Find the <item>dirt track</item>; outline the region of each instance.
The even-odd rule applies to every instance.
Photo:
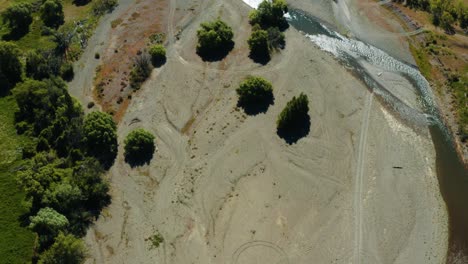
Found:
[[[401,124],[373,98],[366,88],[331,57],[315,47],[297,31],[290,29],[286,32],[287,46],[265,66],[254,64],[248,57],[247,39],[251,29],[246,18],[250,8],[240,1],[230,0],[182,1],[170,0],[169,7],[169,31],[168,61],[162,68],[154,70],[151,78],[133,98],[119,125],[120,155],[109,173],[112,186],[113,202],[85,237],[90,249],[89,263],[314,263],[440,263],[446,252],[446,218],[444,206],[439,194],[434,168],[434,150],[427,132],[417,133]],[[220,16],[235,29],[235,48],[224,61],[216,63],[204,63],[195,53],[195,34],[199,23]],[[275,119],[289,99],[302,92],[310,98],[311,133],[293,145],[288,145],[275,134]],[[275,102],[264,115],[248,116],[236,107],[235,87],[249,74],[264,76],[274,84]],[[157,152],[150,165],[132,170],[123,160],[122,140],[133,128],[144,127],[156,135]],[[151,248],[148,238],[158,232],[165,238],[160,248]],[[180,31],[180,40],[173,37]]]

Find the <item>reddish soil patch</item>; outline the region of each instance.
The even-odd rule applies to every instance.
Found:
[[[166,27],[169,1],[153,0],[145,0],[136,3],[132,8],[128,10],[114,23],[110,34],[112,39],[108,43],[103,54],[100,54],[102,62],[96,73],[94,94],[96,101],[100,103],[104,111],[114,114],[114,118],[118,123],[125,112],[134,91],[129,84],[129,75],[133,65],[134,59],[138,54],[146,49],[151,35],[164,32]]]

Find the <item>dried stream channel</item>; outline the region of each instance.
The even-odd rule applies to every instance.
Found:
[[[468,183],[467,172],[455,151],[451,137],[440,118],[438,110],[434,103],[434,98],[428,83],[415,66],[409,65],[398,60],[379,49],[358,40],[349,39],[329,29],[317,19],[299,10],[290,10],[288,18],[290,25],[304,33],[309,39],[323,50],[332,54],[366,84],[370,91],[374,93],[382,102],[389,109],[405,123],[415,129],[428,126],[436,149],[436,163],[439,182],[442,195],[446,203],[449,216],[449,250],[446,263],[468,263],[468,256],[468,213],[466,202],[468,198]],[[397,91],[379,81],[379,77],[384,72],[396,73],[410,81],[415,90],[406,92],[417,94],[417,103],[411,103],[400,97],[401,91]],[[382,72],[374,72],[376,68]]]

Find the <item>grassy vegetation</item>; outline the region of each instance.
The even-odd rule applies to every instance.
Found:
[[[415,59],[420,71],[424,77],[428,80],[431,80],[431,75],[432,67],[430,63],[429,58],[426,51],[422,48],[417,47],[412,44],[410,44],[410,49],[412,54]]]
[[[457,115],[459,120],[460,129],[459,133],[461,134],[463,142],[468,140],[468,79],[468,66],[465,67],[461,76],[453,76],[449,81],[449,85],[455,98],[456,107],[457,111]]]
[[[0,238],[0,254],[2,263],[26,263],[31,260],[35,236],[30,230],[20,226],[20,216],[27,212],[27,209],[23,203],[24,195],[18,188],[14,175],[11,171],[21,164],[21,153],[20,149],[21,145],[27,143],[28,139],[24,136],[17,136],[14,124],[14,112],[17,107],[14,98],[10,96],[0,98],[0,127],[0,161]]]

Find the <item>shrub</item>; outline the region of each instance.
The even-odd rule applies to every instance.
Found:
[[[86,248],[82,240],[79,239],[70,234],[66,235],[62,232],[58,234],[53,245],[47,250],[42,253],[39,260],[38,264],[55,264],[60,263],[75,264],[79,264],[83,263],[86,257]]]
[[[0,96],[8,93],[10,89],[14,87],[21,79],[22,70],[22,66],[20,60],[19,61],[20,52],[17,46],[14,44],[7,42],[0,41]]]
[[[133,67],[132,71],[130,73],[130,86],[134,89],[138,90],[141,86],[142,83],[150,76],[152,69],[151,58],[145,53],[142,54],[136,57]]]
[[[26,76],[38,80],[44,79],[61,74],[62,64],[62,59],[58,56],[57,56],[53,50],[48,50],[44,51],[38,50],[31,50],[26,53]]]
[[[111,115],[99,111],[95,111],[87,115],[84,121],[83,130],[84,142],[86,146],[87,154],[97,158],[105,167],[109,167],[113,162],[117,154],[117,132],[116,134],[117,127]]]
[[[305,94],[301,93],[298,97],[293,97],[287,104],[278,117],[277,122],[277,131],[279,136],[283,138],[289,143],[296,142],[300,138],[308,134],[310,127],[310,118],[308,114],[309,109],[308,104],[308,99]]]
[[[63,7],[60,1],[58,0],[46,0],[42,5],[40,9],[40,14],[41,18],[46,26],[53,28],[57,28],[64,23],[64,16]]]
[[[53,209],[48,207],[39,210],[37,215],[30,217],[30,222],[29,228],[30,228],[39,234],[40,242],[42,246],[47,246],[59,232],[65,229],[69,224],[69,222],[67,218]]]
[[[29,25],[33,22],[32,15],[32,5],[28,3],[19,3],[12,5],[5,10],[2,14],[3,21],[8,25],[11,31],[11,34],[19,34],[21,35],[29,31]]]
[[[125,160],[132,166],[142,165],[149,162],[152,159],[155,148],[154,140],[155,138],[151,133],[143,129],[136,129],[128,134],[124,142],[125,146]]]
[[[152,62],[155,67],[159,66],[165,63],[166,59],[166,51],[163,45],[159,44],[156,44],[150,47],[149,53],[151,57]]]
[[[276,27],[271,27],[270,29],[269,27],[267,31],[268,35],[268,46],[270,51],[279,49],[283,49],[285,46],[285,38],[284,33],[283,33]]]
[[[94,15],[99,16],[104,14],[108,12],[112,12],[114,8],[118,5],[118,1],[116,0],[95,0],[97,1],[93,1],[93,6],[92,8]]]
[[[249,114],[255,114],[261,112],[265,112],[273,101],[272,84],[263,78],[259,77],[250,76],[244,81],[240,85],[236,90],[236,91],[239,96],[238,106],[243,107],[245,111]]]
[[[198,42],[197,49],[197,53],[205,60],[218,60],[226,56],[233,47],[234,46],[233,37],[233,32],[231,27],[230,27],[223,21],[218,18],[218,19],[211,22],[206,22],[201,24],[197,32]]]
[[[287,28],[288,24],[285,18],[284,19],[284,14],[288,12],[288,8],[286,2],[283,0],[271,0],[273,1],[264,0],[258,7],[256,10],[252,10],[249,16],[249,22],[253,25],[258,24],[265,29],[271,27],[277,27],[283,30]]]

